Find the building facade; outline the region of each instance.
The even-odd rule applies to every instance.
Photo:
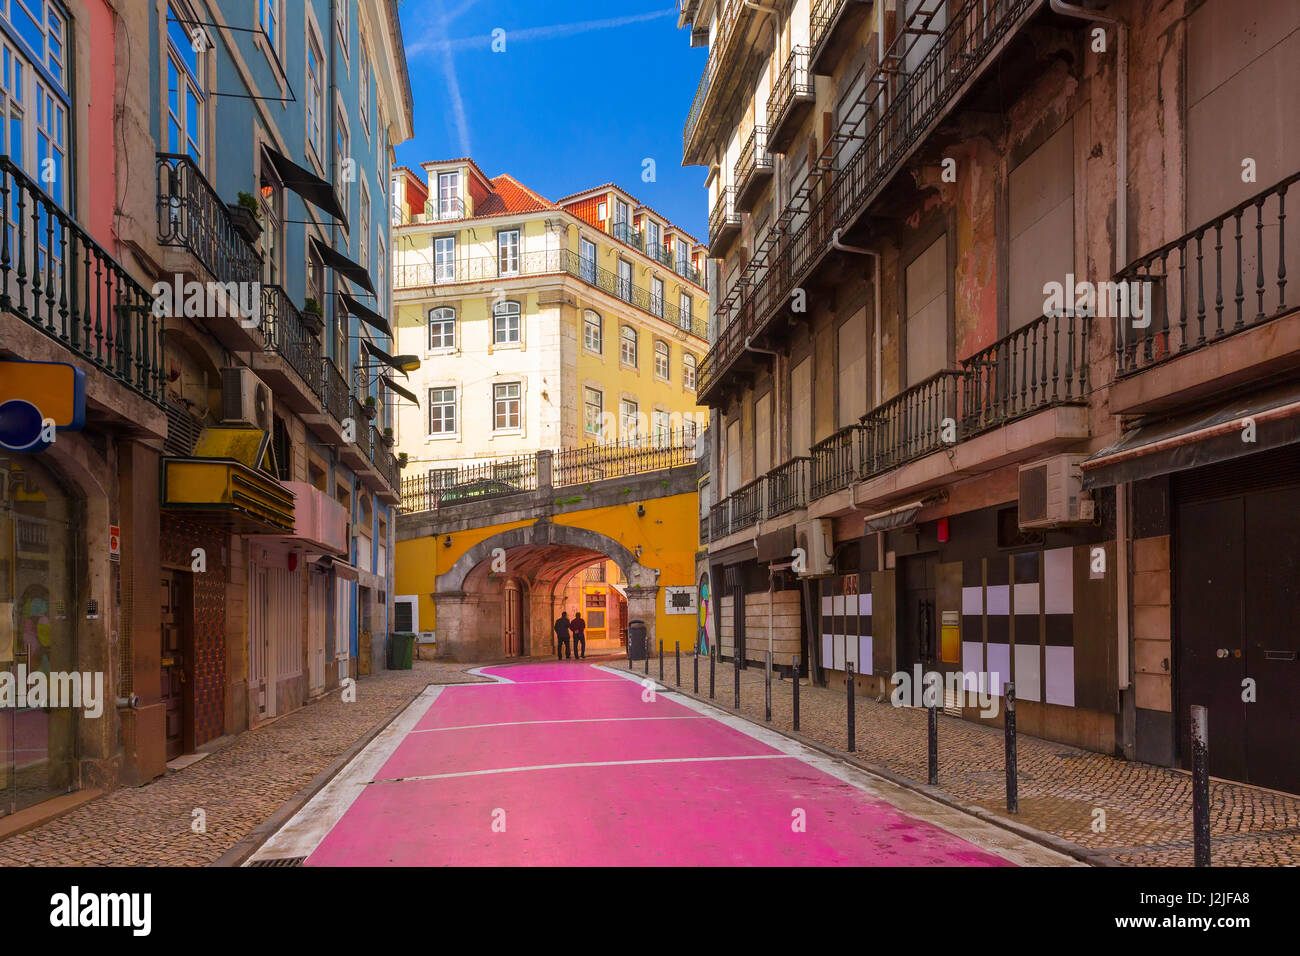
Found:
[[[700,400],[710,406],[717,451],[710,465],[707,572],[722,653],[810,669],[814,678],[888,694],[894,674],[920,669],[945,676],[944,709],[978,720],[973,691],[1015,685],[1023,731],[1160,764],[1190,765],[1188,708],[1209,705],[1214,773],[1269,786],[1300,790],[1300,767],[1284,742],[1300,711],[1282,688],[1297,675],[1295,630],[1265,624],[1299,615],[1292,528],[1275,514],[1296,502],[1293,313],[1284,288],[1295,244],[1287,242],[1285,196],[1300,161],[1296,140],[1268,112],[1295,100],[1295,15],[1272,4],[1113,2],[1080,6],[1049,0],[900,0],[896,3],[814,0],[759,5],[699,0],[680,4],[681,23],[711,54],[684,131],[684,162],[709,168],[712,345],[699,370]]]
[[[696,402],[696,367],[706,348],[707,293],[703,286],[703,245],[619,187],[609,184],[551,202],[507,175],[488,178],[470,158],[423,164],[423,175],[401,166],[393,171],[394,295],[398,350],[420,358],[421,368],[407,382],[424,407],[402,406],[397,419],[397,447],[406,457],[407,511],[424,511],[477,497],[498,496],[537,487],[537,454],[591,448],[590,456],[556,456],[555,485],[569,485],[579,471],[586,481],[605,477],[601,457],[607,450],[623,459],[638,446],[667,449],[692,439],[704,411]],[[422,612],[416,599],[433,591],[433,569],[427,575],[402,576],[415,586],[400,599],[416,602],[420,632],[436,632],[436,608],[426,601]],[[506,626],[503,650],[515,654],[524,646]],[[574,585],[571,613],[586,601]],[[626,627],[626,610],[617,615],[616,639]],[[620,590],[603,599],[626,605]]]
[[[12,86],[9,110],[31,120],[30,142],[9,152],[11,296],[3,300],[5,395],[56,409],[54,440],[6,451],[4,588],[26,590],[0,596],[7,636],[30,630],[34,639],[0,659],[0,667],[96,672],[105,684],[103,713],[46,717],[48,744],[5,751],[10,764],[47,781],[38,798],[80,788],[145,782],[164,772],[166,761],[292,709],[368,666],[383,653],[391,595],[393,517],[399,483],[396,457],[382,435],[393,414],[381,356],[390,356],[387,192],[393,145],[411,136],[411,104],[395,4],[290,0],[257,3],[14,0],[0,18]],[[45,595],[28,579],[43,563],[68,570],[46,574]],[[25,367],[53,362],[43,384]],[[33,723],[32,708],[18,709],[18,722]]]

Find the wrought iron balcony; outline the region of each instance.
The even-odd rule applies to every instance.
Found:
[[[261,259],[255,249],[235,227],[228,208],[208,182],[191,158],[185,155],[163,153],[156,156],[158,241],[163,245],[185,248],[195,256],[215,281],[223,283],[254,283],[260,279]]]
[[[1285,236],[1287,190],[1300,179],[1300,173],[1293,174],[1176,239],[1138,258],[1117,275],[1107,314],[1114,316],[1117,377],[1129,376],[1296,310],[1297,303],[1286,302],[1288,254]],[[1131,296],[1140,283],[1145,290],[1146,315],[1140,320],[1132,315]],[[1297,245],[1294,236],[1289,255],[1294,272]],[[1115,307],[1128,301],[1129,309]]]
[[[735,205],[736,190],[734,186],[727,186],[720,191],[711,211],[709,221],[710,257],[724,257],[733,240],[738,236],[741,224],[741,216]]]
[[[694,430],[684,429],[647,437],[599,443],[554,452],[552,459],[553,485],[557,487],[584,484],[599,480],[633,475],[694,464],[698,437]]]
[[[965,381],[964,373],[956,370],[942,370],[889,400],[864,416],[861,422],[864,426],[860,451],[860,472],[862,477],[869,477],[914,460],[941,448],[944,444],[946,419],[951,420],[952,430],[949,434],[956,439],[956,423],[961,415],[959,405]]]
[[[732,514],[733,531],[755,525],[765,517],[764,508],[766,501],[765,474],[741,486],[732,497],[735,503]]]
[[[348,417],[350,392],[346,378],[329,357],[321,357],[321,373],[318,381],[320,388],[319,395],[322,405],[335,420],[341,424]]]
[[[805,456],[792,458],[765,474],[767,497],[765,517],[769,519],[806,507],[809,500],[810,458]]]
[[[443,221],[451,221],[465,218],[466,214],[464,201],[458,196],[452,197],[441,197],[435,201],[431,201],[426,207],[427,215],[430,220]]]
[[[790,144],[800,124],[811,108],[815,100],[813,77],[809,69],[809,47],[801,46],[792,49],[772,89],[768,105],[769,130],[768,135],[768,147],[775,152],[784,153]]]
[[[709,517],[709,524],[710,542],[715,542],[731,534],[731,515],[733,503],[733,497],[727,497],[710,508]]]
[[[0,201],[3,207],[3,230],[0,234],[0,310],[11,313],[160,408],[164,406],[163,365],[163,319],[153,311],[153,296],[10,159],[0,155]]]
[[[828,75],[832,72],[839,54],[847,47],[857,26],[861,24],[870,8],[869,0],[812,0],[810,15],[811,51],[810,67],[815,74]]]
[[[265,339],[265,352],[278,354],[301,378],[318,397],[322,390],[320,382],[321,368],[321,353],[319,337],[305,324],[301,313],[281,286],[262,286],[262,329]]]
[[[632,223],[624,221],[616,221],[610,224],[610,236],[644,253],[645,247],[642,234],[636,230]]]
[[[857,478],[862,455],[861,451],[864,428],[859,424],[854,424],[841,429],[811,448],[811,495],[813,499],[819,499],[849,486]]]
[[[768,152],[768,126],[756,126],[746,141],[733,168],[733,181],[737,184],[736,205],[739,210],[746,211],[750,209],[765,183],[769,181],[774,171],[774,162],[772,154]]]
[[[551,274],[568,274],[592,286],[617,297],[639,309],[664,320],[703,339],[707,339],[707,324],[704,319],[682,312],[678,306],[659,299],[644,288],[630,284],[615,273],[598,266],[594,260],[585,259],[578,253],[564,248],[524,253],[517,258],[518,269],[502,275],[497,257],[477,257],[440,265],[426,263],[395,266],[394,271],[394,291],[414,290],[460,283],[490,281]]]
[[[371,425],[369,429],[369,457],[376,470],[392,490],[397,491],[401,484],[400,472],[396,458],[391,449],[391,443],[385,440],[376,426]]]

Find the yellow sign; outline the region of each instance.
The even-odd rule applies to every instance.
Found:
[[[72,365],[64,363],[13,361],[0,361],[0,405],[12,400],[25,401],[36,407],[43,418],[52,420],[55,426],[61,428],[80,428],[84,415],[84,375]]]

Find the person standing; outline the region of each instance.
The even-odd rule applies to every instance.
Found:
[[[585,622],[579,611],[572,620],[570,627],[573,639],[573,651],[575,659],[585,659]]]
[[[570,631],[571,627],[566,610],[554,624],[554,630],[557,641],[557,659],[565,659],[570,657]]]

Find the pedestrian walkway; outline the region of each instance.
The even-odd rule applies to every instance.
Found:
[[[468,665],[416,661],[411,671],[382,671],[356,681],[356,702],[344,703],[338,691],[260,728],[239,735],[229,745],[178,772],[170,773],[143,787],[119,789],[35,828],[0,841],[0,865],[200,866],[215,861],[282,806],[331,763],[432,682],[484,681],[464,671]],[[196,810],[202,810],[205,832],[195,832]]]
[[[250,865],[364,866],[389,865],[902,865],[934,866],[1065,865],[1073,861],[998,827],[865,774],[767,730],[590,662],[566,661],[483,668],[493,684],[432,687],[252,857]]]
[[[1192,866],[1191,774],[1148,764],[1128,761],[1022,734],[1018,735],[1019,811],[1014,820],[1107,856],[1119,863],[1143,866]],[[1213,865],[1300,865],[1300,797],[1217,780],[1211,782]],[[960,802],[1012,819],[1005,811],[1004,738],[1002,729],[940,714],[938,789]],[[927,714],[922,708],[899,708],[859,693],[855,699],[856,759],[923,784],[927,778]],[[810,686],[805,679],[800,688],[800,733],[838,752],[847,748],[846,694],[842,691]],[[741,715],[762,723],[765,715],[764,667],[752,664],[741,671]],[[792,730],[792,684],[773,675],[773,728]],[[734,667],[727,661],[716,668],[716,703],[730,709],[734,701]],[[682,689],[693,689],[693,658],[682,653]],[[675,661],[670,653],[665,662],[666,686],[677,689]],[[708,699],[708,659],[700,658],[700,696]],[[650,661],[650,677],[658,679],[659,661]],[[643,677],[645,663],[639,660],[630,670]]]

